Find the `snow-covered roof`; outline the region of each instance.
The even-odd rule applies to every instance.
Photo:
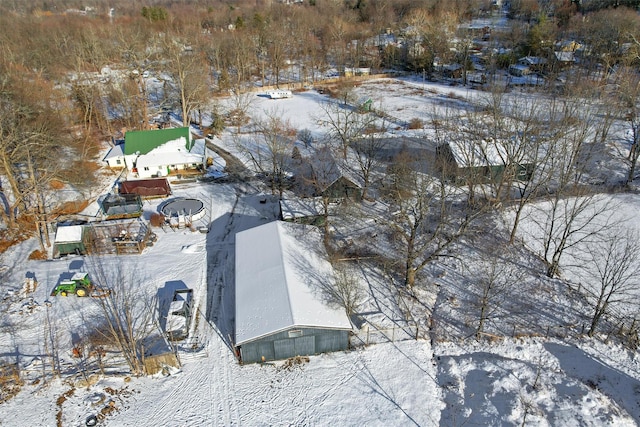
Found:
[[[175,140],[169,141],[146,154],[139,156],[136,162],[136,167],[139,169],[146,167],[154,167],[179,164],[203,163],[204,155],[205,144],[203,139],[195,141],[191,150],[189,151],[185,148],[186,142],[186,138],[182,137]]]
[[[323,210],[323,202],[321,197],[316,197],[314,198],[304,198],[284,199],[280,200],[280,208],[283,220],[293,220],[301,218],[316,216],[320,215]]]
[[[323,301],[322,287],[330,284],[333,279],[333,270],[328,261],[318,253],[318,248],[323,248],[319,232],[313,227],[274,221],[236,234],[236,346],[293,327],[310,327],[351,330],[351,326],[344,310],[327,306]]]
[[[124,145],[125,144],[117,144],[111,148],[105,156],[104,155],[103,161],[107,161],[113,158],[119,158],[123,157],[124,153],[123,151]]]
[[[554,54],[557,60],[561,62],[575,62],[575,52],[571,51],[555,51]]]
[[[70,226],[59,226],[56,231],[55,240],[56,243],[71,242],[78,242],[82,241],[82,237],[83,225],[72,225]]]
[[[547,63],[546,59],[544,58],[539,57],[535,56],[526,56],[519,59],[518,62],[522,64],[531,65],[542,65]]]

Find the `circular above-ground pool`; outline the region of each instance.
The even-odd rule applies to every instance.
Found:
[[[190,216],[192,221],[200,219],[205,216],[205,211],[203,202],[197,199],[187,198],[179,198],[181,199],[176,199],[169,202],[161,208],[161,210],[165,217]]]

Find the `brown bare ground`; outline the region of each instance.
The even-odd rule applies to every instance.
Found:
[[[0,368],[0,403],[5,402],[15,396],[20,390],[23,384],[23,382],[15,365],[6,365],[1,367]]]
[[[28,258],[30,260],[46,260],[48,257],[47,253],[40,250],[33,250],[35,251],[31,252]]]
[[[52,179],[49,184],[52,189],[56,190],[60,190],[64,188],[65,184],[61,181],[56,179]]]
[[[88,206],[89,202],[86,200],[82,200],[80,201],[68,201],[63,203],[59,206],[54,209],[51,214],[55,216],[56,215],[75,214],[80,212]]]

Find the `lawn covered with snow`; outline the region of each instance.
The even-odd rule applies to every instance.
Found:
[[[16,426],[51,425],[83,425],[88,416],[101,414],[101,426],[347,425],[359,426],[436,425],[634,426],[640,424],[640,364],[637,353],[604,336],[588,338],[580,333],[587,319],[582,301],[566,283],[578,282],[570,265],[563,265],[563,279],[547,279],[537,253],[535,224],[537,203],[525,214],[516,249],[505,253],[491,242],[491,232],[509,222],[509,214],[486,226],[487,233],[460,241],[457,257],[433,263],[412,293],[399,290],[381,267],[364,259],[354,265],[353,274],[364,292],[355,321],[352,350],[272,363],[240,365],[230,347],[234,332],[234,267],[235,233],[278,219],[278,201],[261,181],[242,182],[192,182],[173,185],[173,197],[199,198],[208,212],[190,229],[153,228],[158,240],[139,255],[65,258],[45,261],[26,260],[38,244],[30,239],[1,255],[3,308],[0,355],[23,366],[23,385],[19,394],[0,404],[0,424]],[[90,328],[100,310],[94,298],[50,297],[54,285],[76,271],[120,271],[133,297],[149,302],[151,311],[178,285],[193,289],[197,314],[188,340],[176,344],[181,366],[149,377],[130,377],[123,369],[107,369],[104,374],[83,367],[83,359],[73,358],[71,349]],[[372,97],[394,120],[386,135],[420,137],[426,130],[410,130],[404,125],[413,119],[428,121],[434,111],[463,109],[466,102],[476,99],[479,91],[407,80],[383,79],[364,83],[355,88],[359,97]],[[328,102],[328,96],[311,90],[297,93],[290,99],[271,100],[254,93],[249,110],[250,117],[263,118],[275,112],[297,129],[309,129],[319,140],[326,130],[319,123],[320,102]],[[478,297],[475,279],[492,254],[513,268],[515,281],[502,295],[500,308],[487,326],[485,339],[477,340],[474,333]],[[367,214],[349,215],[332,226],[336,237],[374,243],[387,212],[380,203],[362,202]],[[212,141],[252,167],[238,141],[250,142],[254,136],[249,129],[231,127]],[[619,194],[606,197],[630,228],[637,229],[637,194]],[[147,219],[157,211],[163,200],[145,201],[143,216]],[[48,359],[57,358],[63,375],[52,379]],[[35,277],[38,285],[34,292],[24,293],[25,278]],[[116,365],[118,354],[107,352],[104,359]],[[233,104],[231,97],[216,102]]]

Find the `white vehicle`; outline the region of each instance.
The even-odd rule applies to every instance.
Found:
[[[192,311],[192,289],[182,289],[174,291],[173,299],[170,304],[167,316],[166,329],[168,339],[174,341],[182,340],[188,337]]]
[[[290,98],[294,97],[292,91],[288,90],[271,90],[273,91],[268,91],[266,94],[268,95],[270,99],[278,99]]]

